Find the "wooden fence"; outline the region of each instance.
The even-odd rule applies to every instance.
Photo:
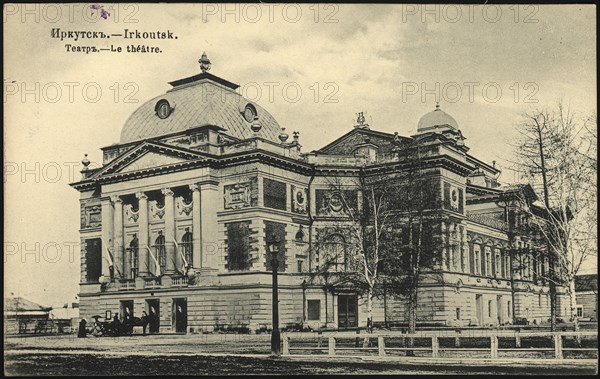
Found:
[[[440,352],[462,352],[469,353],[480,352],[487,353],[486,359],[498,359],[500,352],[524,353],[553,352],[552,356],[556,359],[565,359],[565,351],[579,352],[588,354],[593,352],[598,358],[597,332],[546,332],[522,333],[511,331],[499,331],[491,335],[484,333],[446,334],[432,333],[407,334],[390,332],[386,333],[358,334],[341,332],[324,334],[308,333],[283,333],[282,338],[283,342],[282,355],[294,355],[290,352],[305,352],[333,356],[346,351],[354,351],[364,354],[370,352],[382,357],[394,352],[426,352],[426,357],[440,358]],[[552,339],[552,347],[534,346],[522,347],[522,341],[535,338],[543,340]],[[499,338],[505,339],[514,339],[514,347],[500,347]],[[454,346],[440,346],[440,339],[447,339],[454,338]],[[587,339],[595,347],[581,347],[581,339]],[[393,339],[402,341],[401,346],[393,346],[385,342]],[[421,343],[408,346],[406,342],[412,340],[431,342],[425,344]],[[570,337],[576,341],[568,346],[564,344],[564,337]],[[466,347],[473,343],[481,345],[482,339],[486,344],[489,340],[489,346]],[[348,346],[348,340],[355,341],[355,346]],[[346,340],[346,344],[337,344],[342,340]],[[316,346],[309,340],[315,340]],[[478,341],[468,341],[474,338]],[[594,337],[591,342],[589,337]]]

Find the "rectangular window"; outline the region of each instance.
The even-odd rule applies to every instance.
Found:
[[[264,205],[265,207],[283,210],[286,210],[286,206],[287,202],[286,197],[286,183],[281,182],[265,178],[263,180],[263,193]]]
[[[102,246],[101,238],[96,238],[94,239],[86,239],[84,243],[85,245],[85,261],[86,273],[85,271],[86,278],[85,278],[88,283],[97,282],[102,273],[102,269],[101,265],[102,263],[102,259],[105,259],[102,254],[107,254],[106,247]],[[102,250],[106,250],[103,252]]]
[[[249,227],[250,223],[249,221],[245,221],[226,224],[227,230],[227,267],[229,271],[240,270],[246,270],[250,269],[250,244],[249,239],[250,231]]]
[[[475,259],[474,255],[475,255],[474,249],[474,245],[473,244],[469,244],[469,260],[470,272],[471,274],[475,274]]]
[[[493,304],[492,300],[489,300],[488,303],[488,317],[492,318],[492,302]]]
[[[265,269],[272,270],[272,266],[273,254],[270,250],[273,244],[273,237],[277,242],[278,251],[277,256],[278,265],[277,266],[279,272],[285,272],[286,266],[286,224],[268,221],[265,221],[265,245],[264,249],[267,253],[265,261]]]
[[[130,274],[129,278],[131,279],[135,279],[137,277],[139,269],[138,265],[139,265],[138,261],[139,263],[138,247],[134,246],[127,249],[129,254],[130,266]]]
[[[511,301],[508,301],[507,304],[507,313],[508,317],[511,317],[512,307]]]
[[[311,321],[316,321],[320,320],[320,300],[309,300],[307,301],[308,313],[308,320]]]
[[[457,309],[456,307],[456,320],[460,320],[461,318],[460,310],[461,310],[459,306]]]
[[[576,313],[578,318],[583,317],[583,306],[577,306]]]
[[[299,272],[303,272],[303,260],[298,260],[297,263],[297,271]]]

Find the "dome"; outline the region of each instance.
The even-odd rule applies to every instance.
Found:
[[[458,130],[458,125],[455,119],[451,116],[445,112],[440,109],[439,104],[437,104],[436,109],[422,116],[418,123],[417,130],[418,133],[432,132],[433,131],[437,132],[450,129],[454,130]]]
[[[258,121],[262,127],[258,133],[260,137],[279,143],[278,137],[281,129],[277,121],[265,109],[246,99],[234,90],[239,86],[211,74],[205,72],[201,74],[169,83],[175,87],[161,95],[148,101],[135,110],[125,123],[121,132],[120,143],[126,143],[183,131],[208,124],[218,126],[226,129],[223,133],[239,139],[245,139],[254,136],[250,126],[254,115],[258,116]],[[247,108],[251,108],[249,112],[245,112]]]

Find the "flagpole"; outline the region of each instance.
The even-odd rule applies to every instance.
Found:
[[[155,262],[156,270],[155,276],[161,276],[160,264],[152,252],[150,248],[146,245],[146,248],[150,254],[154,262]]]

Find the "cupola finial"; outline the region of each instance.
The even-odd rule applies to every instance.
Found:
[[[211,69],[211,62],[209,58],[207,56],[205,52],[204,51],[201,57],[198,61],[199,64],[200,62],[200,68],[203,74],[204,73],[205,73]]]
[[[436,103],[436,110],[439,110],[440,108],[440,104],[438,100]]]

